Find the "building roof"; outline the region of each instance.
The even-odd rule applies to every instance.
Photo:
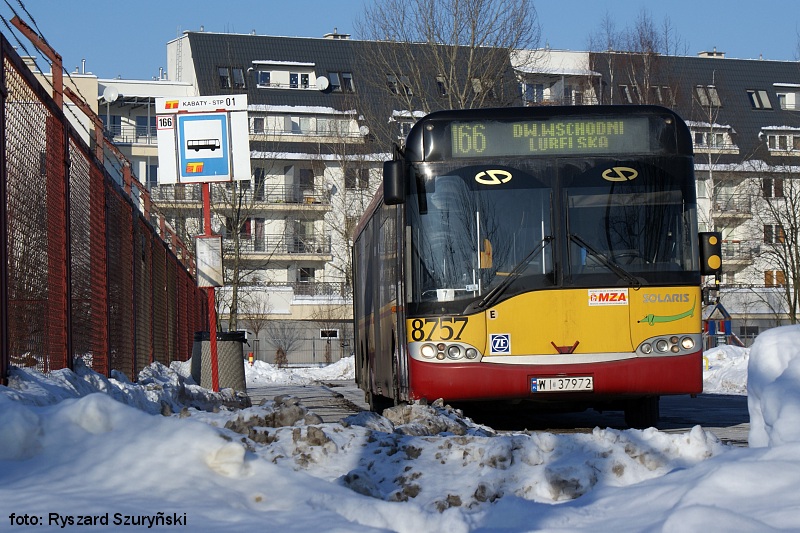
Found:
[[[674,109],[690,124],[719,125],[724,128],[731,127],[734,143],[739,147],[738,154],[719,154],[719,163],[734,163],[753,158],[769,160],[770,156],[766,148],[764,135],[758,135],[764,130],[800,127],[800,101],[783,109],[777,93],[800,92],[796,87],[800,84],[800,62],[731,59],[720,57],[690,57],[658,56],[650,68],[650,77],[646,84],[640,59],[630,59],[630,55],[618,53],[609,61],[609,53],[593,54],[593,70],[601,72],[603,83],[601,102],[607,102],[610,95],[609,80],[614,79],[613,90],[617,91],[620,84],[631,84],[633,76],[627,73],[633,71],[640,87],[655,86],[670,87],[675,103],[649,101],[649,103],[662,103]],[[701,105],[697,92],[697,86],[716,89],[720,105]],[[759,95],[762,90],[768,99],[761,103]],[[617,92],[613,103],[621,103]],[[616,71],[612,77],[612,69]]]

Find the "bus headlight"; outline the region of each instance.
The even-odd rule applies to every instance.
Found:
[[[660,352],[667,352],[669,349],[669,344],[667,340],[665,339],[660,339],[656,341],[655,346],[656,350]]]
[[[478,351],[474,348],[471,347],[466,349],[465,354],[466,358],[471,360],[474,359],[478,357]]]
[[[695,344],[694,340],[690,337],[684,337],[681,341],[681,347],[686,350],[690,350],[694,348]]]
[[[462,351],[460,346],[456,345],[450,345],[447,349],[447,356],[451,359],[460,359],[462,356]]]
[[[425,344],[420,347],[420,354],[424,357],[430,359],[435,357],[437,353],[436,347],[431,344]]]
[[[644,354],[648,354],[652,353],[653,349],[651,344],[649,343],[645,343],[641,345],[641,350]]]

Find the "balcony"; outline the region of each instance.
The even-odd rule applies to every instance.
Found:
[[[326,262],[332,260],[331,235],[315,236],[289,236],[281,234],[267,234],[262,236],[244,234],[240,236],[239,242],[241,257],[245,260],[268,262],[275,261],[299,261]],[[233,255],[233,248],[234,244],[231,238],[224,236],[223,243],[225,257]]]
[[[238,187],[236,203],[244,206],[277,211],[295,210],[324,212],[330,210],[330,192],[320,187],[303,188],[299,186],[285,185],[264,186],[254,189],[249,182],[244,182]],[[164,185],[153,187],[151,193],[154,202],[163,207],[202,207],[201,189],[199,184],[187,184],[185,185]],[[211,189],[212,209],[224,211],[226,205],[232,205],[231,197],[233,189],[228,185],[213,185]],[[242,195],[240,204],[238,195]]]
[[[112,124],[106,127],[105,135],[116,144],[132,144],[157,145],[157,130],[155,126],[149,127],[145,126],[125,125]]]
[[[713,211],[712,215],[715,219],[731,221],[740,220],[747,220],[752,218],[752,201],[750,197],[746,196],[729,196],[725,197],[720,197],[714,200],[713,205]]]
[[[744,242],[736,240],[723,240],[722,245],[722,257],[723,269],[727,271],[737,271],[751,265],[759,250],[759,247],[750,242]]]

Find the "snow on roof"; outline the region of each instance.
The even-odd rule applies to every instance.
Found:
[[[800,131],[800,128],[793,126],[789,126],[783,125],[785,126],[763,126],[761,129],[764,131],[785,131],[796,132]]]
[[[712,124],[708,122],[700,121],[696,121],[686,120],[685,122],[689,127],[704,128],[715,128],[728,129],[732,129],[731,125],[726,125],[715,123]],[[734,133],[736,131],[731,131]]]
[[[352,155],[326,154],[310,153],[300,153],[261,151],[251,151],[251,159],[282,160],[286,160],[303,161],[308,160],[321,161],[362,161],[379,162],[391,159],[391,153],[379,153]]]
[[[279,60],[253,60],[251,64],[260,65],[271,65],[294,66],[299,66],[314,67],[316,63],[310,62],[284,61]]]
[[[248,112],[263,112],[286,113],[309,114],[351,115],[357,114],[357,110],[339,110],[331,107],[319,106],[303,106],[281,105],[253,104],[248,104]]]

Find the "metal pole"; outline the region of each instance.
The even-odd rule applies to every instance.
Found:
[[[215,393],[219,391],[219,377],[218,358],[216,328],[217,330],[216,320],[215,287],[207,287],[210,345],[210,359],[212,382],[212,389]],[[204,221],[204,236],[208,237],[212,236],[210,201],[210,184],[206,181],[202,186]]]

